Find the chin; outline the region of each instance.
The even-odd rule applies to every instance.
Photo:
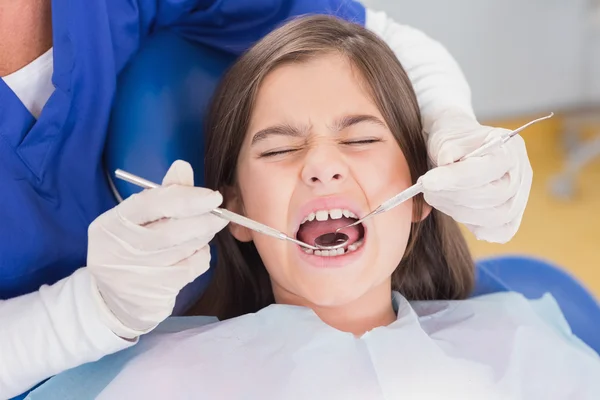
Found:
[[[298,296],[302,298],[305,302],[318,307],[340,307],[352,303],[361,297],[364,293],[367,287],[359,287],[354,280],[350,281],[346,279],[324,279],[319,282],[309,282],[304,288],[299,288],[296,292]]]

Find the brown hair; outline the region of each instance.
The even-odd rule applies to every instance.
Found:
[[[428,159],[417,100],[407,75],[389,47],[373,33],[358,25],[327,16],[312,16],[295,19],[269,34],[242,56],[226,74],[215,94],[207,126],[205,173],[207,187],[218,190],[235,185],[237,161],[249,124],[256,96],[263,80],[275,68],[286,63],[296,63],[327,54],[338,54],[346,58],[360,75],[406,158],[413,182],[428,170]],[[469,296],[474,283],[473,263],[463,237],[456,223],[447,216],[434,209],[426,219],[412,225],[408,246],[404,256],[392,275],[392,289],[400,291],[407,299],[460,299]],[[242,243],[235,240],[227,228],[216,235],[218,257],[212,281],[200,300],[190,311],[194,314],[213,315],[225,319],[256,311],[274,302],[269,276],[253,243]],[[423,197],[417,196],[413,203],[413,216],[421,216]]]

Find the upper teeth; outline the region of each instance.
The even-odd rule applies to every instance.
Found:
[[[329,218],[334,219],[339,219],[343,217],[357,219],[358,217],[352,212],[348,210],[342,209],[333,209],[329,210],[320,210],[315,212],[311,212],[309,215],[304,218],[301,224],[303,224],[308,221],[312,221],[316,219],[318,221],[325,221]]]

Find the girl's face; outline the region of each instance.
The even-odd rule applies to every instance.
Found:
[[[227,207],[313,245],[316,237],[352,222],[352,217],[363,216],[389,197],[412,185],[406,160],[398,144],[355,70],[347,60],[338,55],[326,55],[305,62],[283,65],[271,72],[262,83],[237,165],[237,187],[227,195]],[[253,232],[236,225],[230,225],[231,232],[239,241],[253,241],[270,275],[276,302],[281,303],[330,307],[348,304],[375,291],[390,291],[390,277],[405,252],[412,221],[412,202],[408,201],[393,210],[367,221],[363,227],[346,230],[351,240],[344,252],[308,252],[296,245]]]

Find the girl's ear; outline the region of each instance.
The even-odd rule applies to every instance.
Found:
[[[224,196],[224,207],[228,210],[244,216],[244,209],[240,194],[238,189],[234,187],[226,187],[221,191]],[[242,226],[233,223],[229,223],[228,228],[233,237],[241,242],[248,242],[252,241],[252,235],[250,230]]]
[[[418,199],[416,196],[413,200],[413,205],[414,207],[414,203],[419,202],[421,203],[421,212],[419,216],[417,216],[413,215],[413,221],[411,222],[416,223],[421,222],[427,218],[430,214],[432,210],[432,207],[428,204],[427,204],[421,194],[420,196],[419,194]]]

